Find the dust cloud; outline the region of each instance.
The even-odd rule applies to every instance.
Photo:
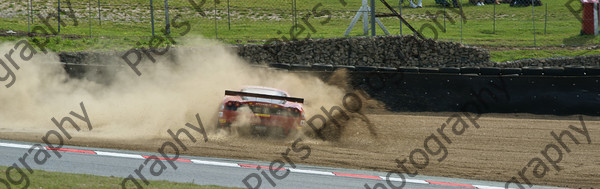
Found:
[[[56,53],[37,53],[30,61],[16,60],[21,69],[15,71],[17,80],[12,87],[0,89],[0,129],[4,132],[17,132],[44,133],[51,129],[57,129],[51,120],[52,116],[60,120],[71,111],[82,113],[78,103],[84,103],[93,127],[93,131],[87,131],[84,121],[74,119],[83,129],[75,134],[73,128],[68,128],[74,137],[96,138],[110,140],[149,140],[169,137],[166,130],[184,128],[186,122],[197,124],[194,115],[199,112],[203,124],[209,133],[209,139],[220,136],[213,133],[217,121],[216,114],[218,107],[224,96],[224,90],[237,90],[247,85],[263,86],[287,90],[291,96],[304,98],[307,120],[312,114],[321,113],[320,107],[342,106],[342,100],[347,86],[325,83],[316,76],[270,69],[253,67],[240,58],[229,48],[217,42],[205,39],[187,38],[183,45],[192,48],[171,48],[166,55],[153,57],[158,61],[152,64],[146,56],[138,66],[142,74],[138,76],[118,57],[103,63],[111,65],[120,64],[125,66],[121,70],[111,74],[110,82],[101,82],[70,78],[60,64]],[[6,52],[15,45],[7,43],[0,45],[0,52]],[[87,78],[98,78],[98,74]]]

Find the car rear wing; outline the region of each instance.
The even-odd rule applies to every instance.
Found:
[[[243,96],[254,97],[263,98],[280,100],[284,100],[293,102],[302,103],[304,102],[304,99],[300,98],[292,97],[285,97],[279,96],[269,95],[254,93],[241,92],[237,91],[232,91],[226,90],[225,93],[225,95],[234,96]]]

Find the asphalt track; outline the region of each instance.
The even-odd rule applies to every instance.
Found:
[[[166,160],[148,160],[148,156],[161,156],[156,153],[70,146],[65,146],[60,149],[52,149],[51,156],[45,163],[39,165],[33,162],[34,150],[31,156],[25,158],[25,162],[33,169],[59,172],[120,177],[125,178],[132,174],[143,186],[145,186],[134,171],[146,162],[147,166],[141,169],[141,174],[149,180],[165,180],[184,183],[192,183],[202,185],[214,185],[246,188],[242,180],[251,174],[255,173],[259,176],[263,170],[273,179],[274,186],[265,178],[261,177],[262,182],[260,188],[363,188],[366,183],[372,188],[378,183],[386,184],[384,172],[366,171],[360,170],[310,166],[298,164],[296,168],[291,168],[288,163],[283,169],[290,170],[290,174],[280,180],[274,179],[268,172],[270,162],[237,160],[230,159],[190,156],[180,156],[177,161],[173,161],[178,168],[174,170]],[[419,175],[405,179],[405,188],[473,188],[496,189],[504,188],[504,183]],[[16,163],[21,169],[26,170],[19,160],[34,143],[0,140],[0,166],[10,166]],[[154,176],[148,171],[153,161],[163,161],[167,168],[158,176]],[[403,183],[398,176],[392,176],[393,184],[399,186]],[[557,187],[534,186],[530,188],[548,189]],[[256,181],[253,177],[248,183],[256,187]],[[35,177],[35,171],[31,174],[25,171],[29,177]],[[54,152],[59,152],[63,156],[59,159]],[[0,174],[4,178],[5,174]]]

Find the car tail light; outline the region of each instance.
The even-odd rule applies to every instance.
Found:
[[[300,110],[299,110],[295,108],[289,108],[289,113],[290,111],[291,116],[296,117],[298,117],[300,114]]]
[[[234,101],[230,101],[225,104],[226,105],[225,109],[230,110],[236,111],[242,104],[241,102]]]

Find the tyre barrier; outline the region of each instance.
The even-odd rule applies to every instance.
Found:
[[[460,68],[454,67],[441,67],[443,68],[439,68],[439,72],[441,73],[450,74],[459,74],[460,72]]]
[[[527,113],[565,115],[579,114],[600,116],[600,99],[600,67],[596,66],[591,67],[571,66],[562,68],[558,67],[495,68],[451,67],[445,68],[391,67],[358,67],[359,71],[355,71],[355,66],[339,65],[277,64],[267,64],[272,67],[281,69],[286,68],[292,71],[301,71],[300,74],[312,71],[321,70],[347,69],[354,72],[349,73],[349,84],[366,92],[373,98],[384,103],[386,107],[393,111],[432,111],[439,112],[464,111],[461,106],[474,105],[476,109],[470,109],[466,111],[478,111],[479,104],[490,108],[481,109],[484,112],[514,113],[519,112]],[[72,77],[83,78],[94,72],[103,75],[99,81],[110,84],[118,71],[125,70],[130,74],[130,68],[125,65],[114,66],[104,65],[63,64],[65,71]],[[331,77],[331,72],[327,71],[310,73],[326,79]],[[473,99],[480,100],[473,104]],[[497,76],[486,75],[495,73]]]
[[[281,69],[290,69],[290,64],[276,63],[273,63],[269,64],[269,68],[270,67]]]
[[[80,79],[84,77],[86,72],[96,72],[92,69],[89,69],[84,66],[75,65],[71,64],[63,64],[63,69],[72,77]]]
[[[600,67],[586,67],[585,70],[587,76],[600,76]]]
[[[402,67],[398,68],[399,73],[400,72],[409,73],[417,73],[419,72],[419,68],[417,67]]]
[[[480,68],[480,74],[483,75],[500,75],[501,73],[501,68],[493,67],[483,67],[485,68]]]
[[[480,68],[478,67],[461,67],[460,69],[460,73],[463,74],[469,74],[478,75],[480,72]]]
[[[291,64],[290,69],[288,70],[293,71],[312,71],[312,69],[311,65],[297,64]]]
[[[398,70],[397,68],[391,67],[378,67],[377,70],[379,72],[397,72]]]
[[[522,73],[522,69],[520,68],[502,68],[501,70],[501,74],[504,75],[518,75]]]
[[[543,75],[543,68],[539,67],[523,67],[522,70],[522,75],[535,75],[539,76]]]
[[[545,76],[559,76],[563,75],[564,72],[564,68],[560,67],[544,67],[543,70]]]
[[[364,66],[335,65],[327,64],[314,64],[310,65],[300,64],[289,64],[273,63],[268,65],[271,67],[281,69],[287,69],[291,71],[333,71],[339,69],[347,69],[348,71],[361,72],[384,72],[391,73],[395,72],[427,74],[438,74],[436,73],[455,75],[480,76],[490,76],[499,75],[511,77],[524,75],[522,76],[600,76],[600,67],[569,66],[563,67],[534,67],[512,68],[486,67],[443,67],[439,68],[425,67],[386,67]],[[65,69],[74,69],[68,67]]]
[[[362,72],[372,72],[377,70],[377,67],[373,66],[355,66],[355,71]]]
[[[568,66],[564,67],[564,75],[567,76],[584,76],[585,74],[585,67],[583,66]]]
[[[349,71],[354,71],[355,69],[355,67],[354,66],[342,65],[335,65],[333,66],[335,70],[340,69],[345,69]]]
[[[530,76],[600,76],[600,66],[576,66],[554,67],[534,67],[512,68],[484,67],[448,67],[434,68],[428,67],[424,68],[416,67],[386,67],[364,66],[335,65],[327,64],[297,64],[271,63],[267,65],[272,68],[283,69],[294,71],[334,71],[338,69],[347,69],[348,71],[367,72],[386,72],[390,73],[397,72],[410,73],[433,74],[437,73],[454,75],[485,76],[499,75],[506,76],[519,76],[521,75]],[[124,66],[104,65],[63,63],[63,67],[71,76],[82,76],[82,73],[89,72],[95,72],[100,73],[104,68],[118,69]],[[94,67],[98,69],[89,69]]]
[[[591,77],[587,76],[526,76],[508,77],[504,75],[496,76],[465,76],[457,74],[412,74],[374,73],[357,72],[350,74],[350,85],[363,90],[372,98],[384,104],[387,110],[398,112],[455,112],[453,111],[480,113],[529,113],[536,114],[569,115],[578,114],[600,116],[600,98],[600,76]]]
[[[419,68],[419,73],[439,73],[439,69],[437,68]]]
[[[313,70],[318,71],[333,71],[334,69],[333,65],[329,64],[312,64],[311,66]]]

